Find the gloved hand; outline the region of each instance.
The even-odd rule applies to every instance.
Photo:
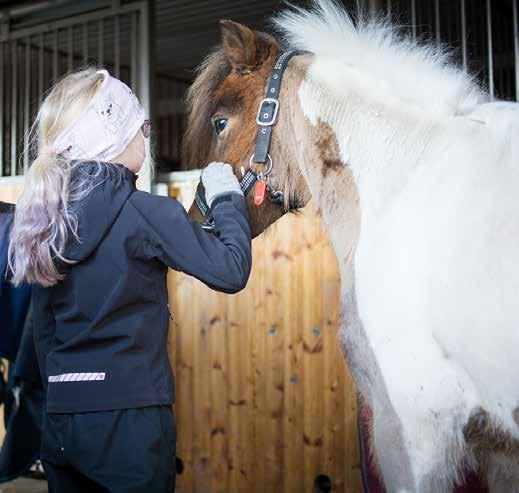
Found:
[[[243,194],[238,181],[233,172],[232,167],[228,164],[217,162],[212,162],[202,171],[202,180],[205,190],[205,196],[208,206],[211,207],[212,203],[216,197],[232,193]]]

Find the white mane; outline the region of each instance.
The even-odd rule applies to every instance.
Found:
[[[306,9],[294,6],[275,17],[273,21],[290,48],[309,51],[322,59],[326,59],[336,82],[343,86],[352,79],[352,72],[357,76],[357,86],[362,92],[362,96],[414,106],[422,111],[444,116],[465,114],[473,109],[475,105],[486,98],[482,90],[469,75],[451,63],[445,50],[432,45],[420,45],[415,41],[398,33],[396,28],[387,21],[380,18],[360,18],[356,27],[350,16],[332,0],[314,0],[312,8]]]

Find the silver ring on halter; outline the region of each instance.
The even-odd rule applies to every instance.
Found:
[[[268,166],[266,170],[258,173],[264,177],[268,176],[271,172],[273,168],[273,162],[271,157],[270,154],[267,154],[268,162]],[[249,168],[252,168],[253,158],[254,158],[254,154],[252,154],[249,161]]]

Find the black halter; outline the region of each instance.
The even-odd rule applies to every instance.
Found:
[[[279,93],[284,72],[291,58],[303,52],[294,50],[282,53],[277,59],[267,86],[266,96],[260,103],[256,118],[258,128],[254,152],[249,161],[249,167],[245,173],[242,168],[242,177],[239,183],[245,197],[258,180],[267,180],[273,166],[272,158],[269,153],[272,132],[272,128],[276,122],[279,110]],[[214,221],[209,207],[201,190],[201,180],[195,193],[195,203],[206,220],[201,226],[208,231],[214,229]],[[282,205],[284,201],[284,197],[282,191],[274,191],[267,186],[269,198],[272,202]],[[266,170],[256,173],[252,168],[252,162],[266,165]]]

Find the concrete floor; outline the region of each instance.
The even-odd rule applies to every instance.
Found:
[[[47,482],[43,480],[36,480],[24,478],[20,478],[8,483],[0,484],[0,493],[48,493]]]

